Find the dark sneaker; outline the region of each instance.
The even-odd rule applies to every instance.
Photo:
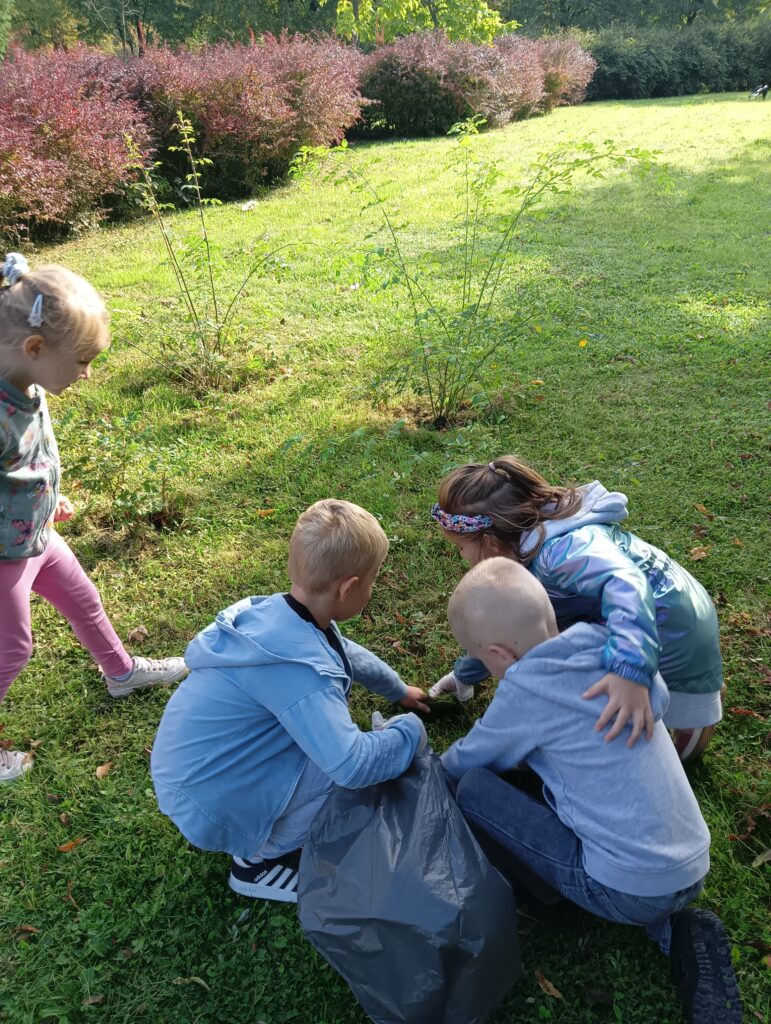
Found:
[[[230,875],[228,884],[232,890],[246,897],[292,903],[296,904],[300,849],[277,858],[252,861],[236,857],[232,858]]]
[[[716,726],[712,725],[703,728],[685,729],[678,729],[672,730],[672,738],[681,762],[685,764],[700,759],[710,742],[716,730]]]
[[[708,910],[688,909],[672,916],[672,935],[670,957],[673,980],[679,989],[687,1024],[742,1024],[743,1014],[738,985],[732,964],[730,942],[720,919]]]

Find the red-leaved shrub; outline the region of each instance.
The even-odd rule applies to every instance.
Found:
[[[588,85],[598,64],[593,57],[574,40],[567,37],[553,37],[538,40],[537,44],[541,61],[544,71],[544,88],[545,92],[544,109],[547,113],[555,106],[579,102],[584,99]]]
[[[365,114],[368,125],[409,135],[429,135],[444,134],[452,125],[476,112],[470,106],[463,84],[464,73],[468,74],[468,55],[474,48],[470,43],[452,43],[441,32],[420,32],[403,37],[370,53],[364,60],[361,90],[366,99],[372,101]],[[477,96],[484,90],[482,85],[477,79],[475,91]]]
[[[283,34],[279,37],[267,36],[252,46],[221,44],[196,52],[153,48],[124,66],[124,88],[146,113],[161,159],[168,145],[179,141],[170,130],[179,109],[193,124],[200,151],[214,162],[206,176],[208,190],[223,198],[243,194],[285,175],[294,154],[303,145],[337,144],[359,116],[361,103],[358,87],[361,52],[330,37],[318,40]]]
[[[114,57],[80,45],[71,51],[14,50],[0,66],[0,234],[65,232],[85,217],[101,216],[119,202],[133,176],[125,138],[128,134],[143,153],[154,152],[167,179],[182,178],[188,169],[184,158],[168,149],[180,142],[173,128],[179,110],[193,125],[198,153],[214,161],[205,176],[206,192],[225,198],[242,195],[283,176],[300,146],[338,143],[363,114],[368,126],[411,135],[443,134],[456,122],[478,114],[492,127],[582,98],[596,63],[576,42],[563,37],[537,41],[505,35],[493,46],[451,41],[441,32],[424,32],[406,36],[367,55],[331,37],[266,36],[252,46],[221,44],[197,51],[151,48],[139,57]]]
[[[443,134],[456,122],[472,115],[482,115],[493,128],[550,109],[558,103],[576,102],[581,99],[595,66],[593,59],[572,40],[556,39],[537,41],[514,35],[501,36],[493,46],[451,41],[441,32],[424,32],[410,35],[378,48],[364,59],[361,91],[372,103],[365,113],[365,120],[371,127],[411,135]]]
[[[506,81],[512,113],[510,120],[522,120],[540,111],[544,94],[544,72],[538,41],[511,33],[499,37],[494,45],[505,61],[506,71]]]
[[[106,205],[122,192],[132,175],[124,135],[130,133],[142,149],[148,145],[146,126],[135,104],[121,96],[106,70],[108,63],[101,52],[79,46],[71,51],[26,51],[16,48],[0,66],[0,234],[18,234],[34,229],[41,232],[67,232],[80,218],[104,215]]]

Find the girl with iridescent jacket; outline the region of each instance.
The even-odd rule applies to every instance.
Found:
[[[471,566],[488,557],[505,556],[524,564],[545,586],[561,628],[581,619],[602,622],[611,631],[602,657],[608,673],[583,695],[588,699],[607,694],[607,703],[596,724],[599,730],[612,723],[605,739],[612,741],[630,724],[628,745],[632,747],[643,732],[650,737],[654,723],[648,694],[655,673],[660,671],[671,693],[665,724],[671,729],[681,759],[687,760],[701,755],[722,716],[723,675],[716,610],[704,589],[675,559],[620,526],[628,516],[626,495],[608,491],[597,481],[581,487],[553,487],[536,471],[511,455],[483,464],[469,464],[453,470],[440,484],[439,500],[430,513]],[[482,663],[465,655],[428,692],[432,698],[450,692],[463,701],[472,695],[474,685],[489,675]]]

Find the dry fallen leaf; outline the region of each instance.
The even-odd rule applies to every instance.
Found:
[[[257,510],[257,517],[263,518],[271,515],[275,513],[275,509],[268,508],[266,509],[261,509]]]
[[[209,993],[211,990],[207,983],[199,977],[195,976],[185,978],[179,977],[172,980],[172,984],[179,985],[183,985],[196,984],[204,988]]]
[[[395,641],[397,642],[392,642],[392,648],[398,652],[398,653],[408,657],[415,658],[415,655],[410,652],[404,648],[400,641]]]
[[[68,814],[66,812],[59,814],[59,822],[66,827],[70,826],[71,820]]]
[[[86,841],[85,838],[78,838],[61,845],[56,846],[58,851],[64,853],[68,853],[78,846]]]
[[[82,1001],[82,1005],[85,1006],[96,1005],[100,1004],[105,1000],[105,996],[101,994],[95,994],[87,997]]]
[[[406,624],[407,620],[405,616],[400,613],[399,611],[395,611],[394,616],[395,620],[400,624]]]
[[[107,776],[113,766],[113,762],[109,761],[105,763],[98,766],[95,773],[97,778],[101,779]]]
[[[694,506],[695,509],[710,519],[714,519],[714,515],[701,503],[696,503]]]
[[[709,552],[709,546],[696,546],[689,551],[690,559],[695,561],[703,559],[707,557]]]
[[[762,721],[765,721],[765,717],[761,714],[751,709],[733,706],[727,709],[730,713],[735,715],[756,718]]]
[[[753,860],[752,865],[753,868],[758,867],[763,864],[771,860],[771,849],[767,849]]]
[[[130,643],[141,643],[149,637],[149,632],[144,625],[139,625],[128,633],[127,640]]]
[[[543,974],[540,970],[536,969],[534,973],[537,981],[540,987],[544,993],[553,998],[563,1000],[563,996],[556,988]]]
[[[27,935],[39,934],[40,929],[31,925],[24,924],[19,926],[15,929],[16,935],[18,939],[22,939]]]

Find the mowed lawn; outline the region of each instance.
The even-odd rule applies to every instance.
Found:
[[[713,836],[712,867],[700,904],[721,914],[731,935],[748,1021],[769,1019],[769,863],[759,861],[770,845],[768,599],[768,381],[771,106],[728,95],[580,106],[481,136],[478,149],[504,172],[496,189],[520,180],[534,154],[589,137],[660,151],[657,172],[641,177],[628,168],[549,200],[541,216],[524,223],[501,289],[501,308],[532,317],[523,341],[497,356],[488,385],[493,407],[442,432],[426,429],[414,394],[378,401],[370,383],[384,367],[396,365],[410,317],[403,293],[362,288],[355,258],[376,217],[343,187],[285,185],[245,210],[237,203],[209,211],[225,290],[235,287],[255,240],[304,243],[286,254],[287,269],[254,284],[243,307],[249,367],[234,390],[196,395],[179,387],[158,357],[158,337],[178,332],[173,280],[150,222],[99,230],[34,256],[64,263],[93,280],[111,302],[115,343],[88,383],[51,402],[64,464],[64,490],[77,504],[80,517],[62,530],[95,580],[122,637],[143,625],[149,635],[131,649],[151,655],[176,654],[219,610],[240,597],[285,588],[286,543],[299,510],[323,496],[341,496],[364,505],[382,518],[392,549],[368,611],[345,630],[386,658],[413,684],[430,685],[458,653],[445,620],[447,598],[464,568],[427,517],[439,478],[452,465],[515,451],[557,482],[597,480],[630,496],[630,527],[683,562],[707,586],[719,609],[728,687],[725,718],[708,756],[689,775]],[[236,898],[226,887],[228,857],[193,850],[156,809],[147,758],[168,692],[149,692],[114,703],[62,618],[36,600],[34,658],[1,707],[2,739],[25,749],[38,744],[32,773],[0,791],[0,1021],[8,1024],[145,1022],[154,1024],[350,1024],[366,1020],[344,983],[305,943],[293,909]],[[520,917],[524,975],[493,1020],[678,1024],[682,1019],[665,961],[641,932],[601,922],[567,906],[546,914],[523,902]],[[381,187],[399,224],[406,253],[424,256],[423,282],[447,295],[460,275],[457,181],[445,169],[455,142],[437,139],[357,145],[349,158]],[[427,728],[437,752],[469,728],[493,694],[487,683],[469,705],[438,708]],[[361,727],[384,701],[359,690],[351,708]],[[180,236],[195,230],[193,214],[171,218]],[[544,993],[534,972],[549,978],[562,998]],[[488,211],[491,231],[506,198]]]

